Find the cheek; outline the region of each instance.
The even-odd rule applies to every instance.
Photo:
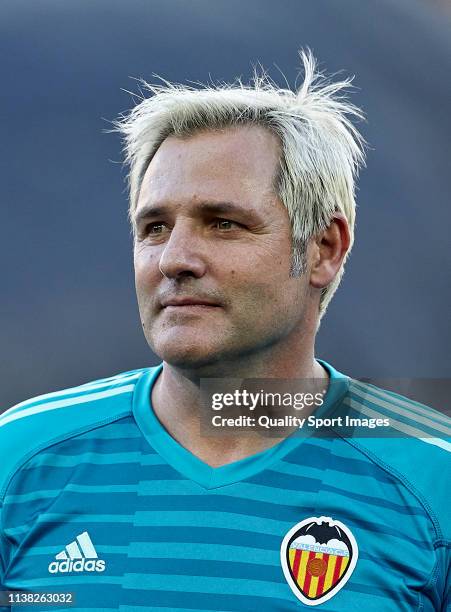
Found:
[[[273,278],[277,283],[277,279],[284,279],[289,277],[292,261],[291,241],[286,239],[281,239],[280,236],[269,236],[266,240],[255,253],[251,254],[253,260],[252,264],[254,268],[261,271],[268,279]]]
[[[263,309],[269,309],[285,295],[289,278],[281,266],[273,265],[270,269],[261,267],[254,262],[252,263],[256,265],[246,265],[245,269],[238,266],[233,267],[222,277],[226,282],[227,293],[231,303],[240,308],[247,308],[254,312]]]
[[[276,284],[288,277],[291,266],[291,252],[289,248],[274,239],[265,236],[265,240],[256,240],[252,243],[243,247],[218,253],[215,259],[214,269],[216,274],[226,277],[237,283],[252,285]]]
[[[229,296],[236,311],[257,313],[262,323],[273,317],[275,312],[278,317],[291,316],[290,312],[298,312],[300,303],[304,301],[305,287],[305,278],[293,278],[290,274],[291,261],[290,252],[286,258],[278,253],[272,253],[270,259],[261,257],[255,258],[248,257],[245,266],[238,264],[230,268],[227,275],[228,281]]]
[[[154,250],[136,247],[134,248],[134,260],[135,282],[138,289],[141,286],[152,286],[157,282],[160,276],[159,267],[159,256]]]

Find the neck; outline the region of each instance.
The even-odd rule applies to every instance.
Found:
[[[312,351],[301,356],[297,350],[290,355],[299,354],[298,358],[278,359],[273,350],[270,358],[264,355],[223,361],[219,364],[212,364],[198,368],[179,368],[164,362],[163,369],[152,390],[152,404],[157,418],[174,439],[200,459],[213,467],[236,461],[274,446],[286,437],[266,437],[251,429],[251,433],[225,434],[220,437],[201,435],[200,428],[202,403],[200,382],[202,378],[237,378],[255,379],[259,378],[282,379],[313,379],[322,389],[327,386],[328,375],[324,368],[314,359],[312,346]],[[302,417],[309,416],[303,412]]]

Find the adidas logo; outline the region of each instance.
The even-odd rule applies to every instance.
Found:
[[[99,559],[95,548],[87,531],[77,536],[75,540],[66,546],[64,550],[59,553],[55,556],[56,560],[50,563],[48,567],[48,571],[54,574],[58,573],[79,572],[103,572],[105,569],[105,561]]]

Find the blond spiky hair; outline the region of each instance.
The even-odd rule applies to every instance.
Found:
[[[297,91],[281,89],[264,73],[255,73],[251,84],[245,86],[239,79],[236,83],[193,87],[163,81],[157,85],[141,81],[142,91],[151,93],[151,97],[145,97],[128,113],[121,116],[114,126],[124,139],[125,162],[129,167],[130,214],[134,211],[145,172],[157,149],[169,135],[188,136],[201,131],[248,125],[262,126],[278,136],[281,144],[281,155],[276,187],[276,192],[287,209],[292,227],[293,257],[292,274],[301,274],[303,269],[306,243],[313,236],[321,232],[329,225],[334,213],[339,211],[345,215],[350,229],[352,247],[355,216],[355,182],[360,166],[364,164],[364,140],[349,118],[363,119],[362,112],[347,100],[345,90],[351,86],[352,78],[330,83],[317,68],[311,50],[299,52],[304,68],[304,81]],[[344,266],[322,294],[319,313],[321,317],[340,282]]]

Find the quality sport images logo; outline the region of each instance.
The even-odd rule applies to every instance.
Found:
[[[306,605],[313,606],[318,605],[330,599],[346,584],[354,570],[358,557],[358,548],[356,540],[350,530],[341,522],[328,517],[321,516],[307,518],[295,525],[284,537],[281,547],[281,563],[285,577],[291,589],[298,599]]]
[[[77,536],[75,540],[66,546],[64,550],[57,554],[54,561],[49,564],[48,569],[50,574],[77,572],[104,572],[106,565],[104,560],[98,558],[97,552],[87,531]]]

